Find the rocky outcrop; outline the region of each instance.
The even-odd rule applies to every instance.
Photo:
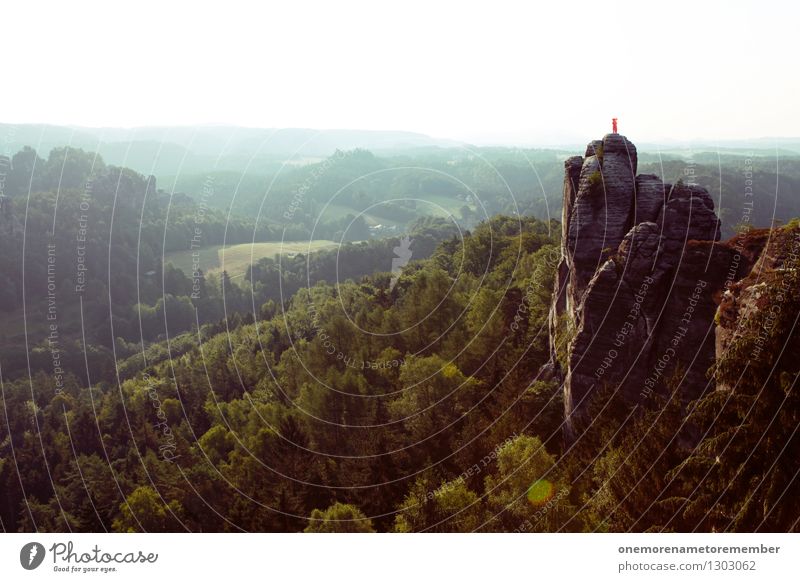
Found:
[[[796,355],[798,347],[796,338],[792,341],[786,331],[795,327],[798,308],[798,270],[800,266],[800,223],[794,221],[783,228],[750,230],[734,237],[725,244],[734,252],[735,260],[753,265],[746,276],[736,281],[730,281],[723,290],[715,318],[716,390],[736,390],[743,379],[739,371],[743,362],[752,375],[758,366],[771,366],[770,361],[784,354]],[[736,365],[730,366],[731,360],[737,360]],[[800,366],[799,362],[794,363],[795,370]]]
[[[608,250],[615,249],[630,228],[637,159],[636,147],[622,136],[617,134],[609,134],[603,140],[591,141],[582,160],[574,199],[569,206],[569,214],[566,219],[562,247],[562,256],[566,259],[569,272],[568,293],[566,299],[567,305],[574,307],[595,271],[603,261]],[[568,160],[567,173],[574,172],[580,158]],[[572,180],[574,173],[567,178]]]
[[[686,400],[693,399],[708,388],[707,371],[715,359],[714,317],[722,289],[741,278],[753,263],[742,258],[732,246],[718,242],[721,227],[708,192],[697,185],[667,184],[654,175],[637,175],[637,150],[623,135],[611,134],[589,144],[584,157],[572,157],[565,161],[564,200],[562,223],[562,260],[558,268],[555,292],[550,312],[551,360],[546,372],[563,382],[567,432],[572,435],[583,429],[586,407],[594,391],[604,385],[620,392],[630,403],[644,403],[672,382],[679,384]]]

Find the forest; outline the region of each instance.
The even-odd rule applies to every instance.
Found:
[[[665,379],[664,389],[635,410],[605,385],[592,405],[592,423],[577,441],[564,438],[564,400],[558,382],[543,380],[540,371],[550,358],[549,316],[560,245],[560,197],[563,163],[555,156],[541,196],[521,195],[517,207],[499,191],[484,188],[486,217],[449,184],[413,171],[349,191],[345,214],[323,225],[324,236],[342,240],[338,250],[258,260],[240,281],[183,272],[161,259],[166,251],[187,248],[199,223],[205,245],[309,238],[322,201],[358,176],[402,166],[360,149],[332,156],[346,161],[296,199],[314,164],[295,170],[273,205],[290,213],[290,226],[278,214],[259,222],[255,205],[239,213],[204,205],[200,185],[189,195],[157,188],[155,177],[103,163],[101,157],[76,150],[54,149],[46,160],[28,147],[15,155],[0,209],[1,326],[0,521],[3,531],[69,531],[462,532],[797,531],[800,458],[796,354],[800,341],[795,321],[800,305],[797,264],[778,271],[761,300],[761,317],[771,317],[764,338],[758,320],[730,354],[761,348],[766,357],[747,371],[733,355],[707,371],[719,383],[738,383],[736,394],[709,391],[688,406],[677,396],[679,375]],[[448,196],[467,208],[454,220],[399,204],[387,211],[401,226],[397,236],[372,236],[365,221],[358,237],[345,234],[360,210],[398,197]],[[530,184],[530,176],[509,160],[491,180]],[[411,241],[412,260],[395,270],[400,233]],[[799,209],[786,208],[782,237],[797,236],[800,225],[787,219]],[[683,174],[685,162],[659,163],[659,174]],[[766,162],[755,161],[762,191],[771,179]],[[462,157],[453,173],[474,171],[478,163]],[[725,199],[729,213],[739,212],[735,198]],[[538,212],[550,200],[550,215]]]

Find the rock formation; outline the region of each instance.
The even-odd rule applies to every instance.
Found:
[[[580,431],[586,420],[584,412],[593,392],[604,385],[620,392],[629,403],[645,403],[654,393],[666,391],[667,381],[679,383],[686,401],[696,398],[708,387],[707,372],[715,357],[714,317],[722,289],[742,277],[753,263],[742,259],[732,246],[719,242],[720,224],[711,198],[705,189],[693,184],[667,184],[654,175],[637,175],[637,150],[622,134],[610,134],[589,144],[584,157],[572,157],[565,161],[564,199],[562,222],[562,259],[558,269],[550,318],[551,361],[546,372],[563,383],[567,432],[569,437]]]
[[[795,220],[785,227],[770,229],[755,229],[739,234],[726,243],[735,252],[734,261],[753,265],[746,276],[725,286],[720,296],[720,303],[715,316],[716,360],[716,390],[739,390],[743,379],[739,370],[745,368],[747,374],[762,378],[773,373],[772,366],[780,357],[787,356],[796,360],[783,368],[800,368],[796,355],[800,349],[796,334],[786,333],[796,326],[800,311],[800,298],[798,269],[800,265],[800,221]]]

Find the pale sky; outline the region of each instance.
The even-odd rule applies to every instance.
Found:
[[[620,118],[620,131],[639,140],[750,138],[768,136],[800,137],[797,31],[800,11],[795,1],[661,2],[630,1],[424,2],[297,1],[246,3],[233,0],[183,3],[138,0],[121,2],[18,1],[4,4],[1,15],[0,122],[122,127],[221,123],[247,126],[404,130],[475,142],[575,143],[608,131],[612,115]]]

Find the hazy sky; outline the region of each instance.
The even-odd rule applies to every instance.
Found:
[[[513,2],[413,2],[287,1],[258,4],[233,1],[175,3],[174,1],[64,2],[19,1],[3,4],[0,43],[4,59],[0,72],[0,121],[102,126],[178,125],[202,123],[225,123],[259,127],[295,127],[411,130],[458,140],[542,143],[582,142],[609,129],[611,116],[620,117],[620,131],[638,140],[800,136],[800,116],[797,112],[800,78],[797,68],[798,3],[761,0],[750,2],[541,1]]]

